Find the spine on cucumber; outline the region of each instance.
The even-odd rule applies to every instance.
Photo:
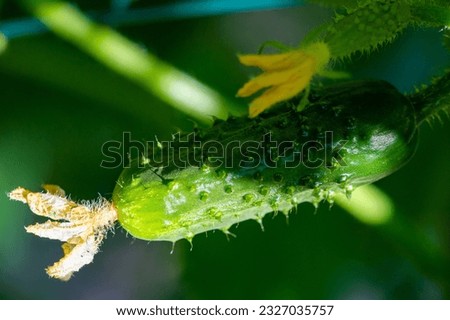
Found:
[[[316,205],[324,199],[331,203],[335,194],[341,192],[350,195],[353,189],[361,185],[376,181],[397,170],[412,156],[417,142],[416,123],[413,108],[408,100],[388,83],[381,81],[360,81],[345,83],[324,88],[311,94],[309,106],[300,113],[289,107],[279,108],[255,119],[235,118],[216,122],[212,128],[195,131],[189,134],[177,135],[170,145],[151,149],[148,154],[131,162],[130,168],[125,169],[119,179],[113,194],[113,202],[117,210],[121,225],[133,236],[141,239],[175,241],[184,238],[191,240],[195,235],[209,230],[220,229],[226,231],[233,224],[250,219],[261,220],[265,214],[278,211],[286,214],[300,202],[310,202]]]

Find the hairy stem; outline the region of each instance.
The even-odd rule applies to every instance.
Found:
[[[417,92],[408,96],[415,109],[417,117],[417,122],[418,126],[424,121],[429,121],[438,116],[440,112],[450,112],[450,69],[443,76],[436,79],[432,82],[432,84],[417,91]]]

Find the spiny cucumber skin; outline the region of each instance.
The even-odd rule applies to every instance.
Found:
[[[361,82],[352,82],[326,88],[312,95],[309,107],[300,113],[293,110],[274,111],[255,119],[233,119],[215,124],[212,128],[197,133],[202,142],[216,140],[225,143],[229,141],[261,141],[263,135],[270,131],[274,141],[295,141],[299,147],[308,140],[323,141],[325,131],[333,131],[333,141],[349,140],[341,150],[346,166],[336,163],[311,169],[301,165],[295,168],[287,168],[283,165],[291,154],[277,158],[277,168],[271,168],[263,164],[251,169],[235,167],[230,169],[205,166],[180,169],[173,166],[165,167],[156,174],[153,167],[139,168],[137,158],[129,169],[125,169],[120,177],[113,194],[113,202],[118,212],[120,224],[134,237],[147,240],[164,240],[174,242],[183,238],[190,240],[197,234],[210,230],[219,229],[226,230],[233,224],[250,219],[260,220],[268,212],[279,211],[287,214],[293,207],[302,202],[310,202],[316,205],[323,199],[332,202],[336,192],[351,192],[352,188],[375,181],[395,171],[409,159],[415,150],[416,140],[416,126],[414,112],[408,100],[389,84],[381,81]]]

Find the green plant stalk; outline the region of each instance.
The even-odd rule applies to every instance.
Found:
[[[218,93],[185,73],[159,59],[125,37],[108,27],[99,25],[91,21],[78,10],[66,2],[42,0],[33,1],[25,0],[21,2],[51,30],[61,37],[67,40],[111,69],[144,87],[157,97],[171,106],[187,114],[195,120],[205,124],[213,123],[213,118],[226,119],[229,113],[237,115],[239,109],[235,104],[223,97]]]
[[[450,111],[450,69],[444,75],[438,78],[434,79],[431,85],[425,87],[410,95],[409,98],[415,109],[418,126],[425,121],[430,121],[434,118],[439,116],[439,114],[443,112],[448,114]]]
[[[355,218],[364,224],[377,226],[385,224],[392,220],[395,210],[392,200],[381,190],[374,185],[365,185],[356,189],[352,194],[351,199],[342,194],[337,194],[334,202],[349,213]]]
[[[7,47],[7,39],[1,32],[0,35],[0,55]]]
[[[404,217],[396,213],[396,209],[392,200],[381,190],[374,185],[365,185],[356,189],[352,194],[351,200],[340,194],[336,194],[335,200],[336,204],[343,208],[359,221],[363,223],[371,226],[387,239],[400,251],[411,259],[419,269],[423,269],[431,278],[435,279],[440,283],[445,283],[446,275],[447,271],[450,266],[450,258],[440,244],[430,239],[424,231],[420,229]]]

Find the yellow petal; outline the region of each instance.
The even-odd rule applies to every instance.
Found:
[[[288,69],[284,71],[276,72],[267,72],[260,75],[245,83],[243,87],[238,90],[237,96],[242,97],[247,97],[253,94],[262,89],[267,87],[280,85],[286,82],[292,81],[293,78],[297,77],[298,73],[301,72],[301,68],[297,67],[296,68]]]
[[[309,83],[313,74],[309,73],[301,76],[295,81],[271,88],[266,91],[260,96],[251,102],[249,109],[249,115],[251,118],[255,117],[265,110],[277,103],[291,98],[301,92]]]
[[[246,97],[251,95],[264,88],[271,87],[259,97],[253,101],[250,105],[249,113],[250,117],[254,117],[276,103],[291,98],[302,91],[309,83],[314,74],[322,72],[329,61],[331,56],[327,45],[322,42],[316,42],[300,49],[294,50],[286,53],[270,55],[245,55],[239,56],[240,62],[245,65],[259,67],[265,71],[263,74],[249,81],[238,91],[237,95],[241,97]]]
[[[243,65],[250,66],[258,67],[266,71],[272,71],[286,69],[294,67],[300,61],[304,59],[307,55],[301,51],[298,50],[280,54],[262,55],[251,54],[249,55],[238,55],[239,60]]]

